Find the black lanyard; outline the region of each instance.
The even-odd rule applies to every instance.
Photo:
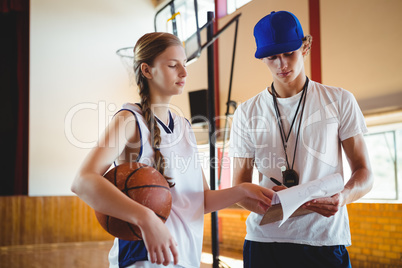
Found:
[[[303,115],[304,111],[307,92],[308,85],[309,81],[308,77],[306,77],[306,81],[304,85],[302,95],[300,99],[291,125],[289,131],[288,135],[286,136],[282,123],[281,117],[277,101],[277,94],[274,87],[274,83],[271,84],[274,106],[276,113],[278,125],[280,130],[281,138],[284,150],[286,161],[288,167],[286,171],[283,171],[284,182],[285,186],[290,187],[298,184],[298,175],[293,169],[296,153],[299,134]],[[303,101],[303,104],[300,117],[299,122],[295,144],[294,153],[292,164],[291,168],[290,166],[287,154],[287,144],[295,121],[301,104]]]

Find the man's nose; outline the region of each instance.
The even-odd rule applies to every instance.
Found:
[[[286,69],[288,65],[287,60],[282,57],[280,57],[279,60],[279,68],[282,69]]]

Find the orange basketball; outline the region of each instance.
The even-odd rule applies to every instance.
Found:
[[[135,201],[153,210],[158,217],[164,222],[166,221],[170,213],[172,204],[172,199],[169,186],[164,176],[152,167],[141,163],[134,162],[132,163],[125,163],[115,167],[107,172],[104,176],[107,179],[128,196]],[[142,240],[142,235],[140,229],[135,225],[107,215],[95,211],[96,217],[103,228],[112,235],[124,240]]]

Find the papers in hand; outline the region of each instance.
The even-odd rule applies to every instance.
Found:
[[[274,222],[281,221],[280,226],[290,217],[305,215],[312,212],[312,211],[300,208],[300,206],[307,202],[317,198],[329,197],[343,190],[344,186],[343,178],[338,172],[319,179],[303,184],[292,187],[275,193],[272,200],[271,205],[272,205],[265,214],[261,220],[260,225]]]

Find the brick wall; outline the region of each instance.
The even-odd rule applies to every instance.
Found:
[[[245,222],[249,214],[248,210],[240,209],[225,209],[218,212],[219,226],[219,234],[220,248],[229,250],[234,251],[238,251],[238,253],[242,253],[243,244],[246,233],[246,226]],[[204,246],[211,247],[211,214],[206,214],[204,217],[204,238],[203,242]]]
[[[355,203],[348,205],[349,215],[352,239],[352,246],[348,247],[349,252],[353,267],[402,267],[402,204]],[[219,222],[220,249],[228,250],[241,253],[242,249],[246,231],[245,222],[249,213],[245,210],[234,208],[230,208],[218,212]],[[210,214],[205,215],[204,234],[204,246],[211,247],[211,231]]]
[[[18,196],[7,196],[5,197],[0,197],[0,217],[1,221],[0,226],[0,247],[5,246],[11,246],[58,243],[96,241],[111,240],[114,238],[101,227],[96,218],[93,210],[79,198],[75,196],[46,196],[40,197]]]
[[[357,267],[402,267],[402,204],[355,203],[348,206],[349,215],[352,239],[352,246],[348,248],[352,262]]]

